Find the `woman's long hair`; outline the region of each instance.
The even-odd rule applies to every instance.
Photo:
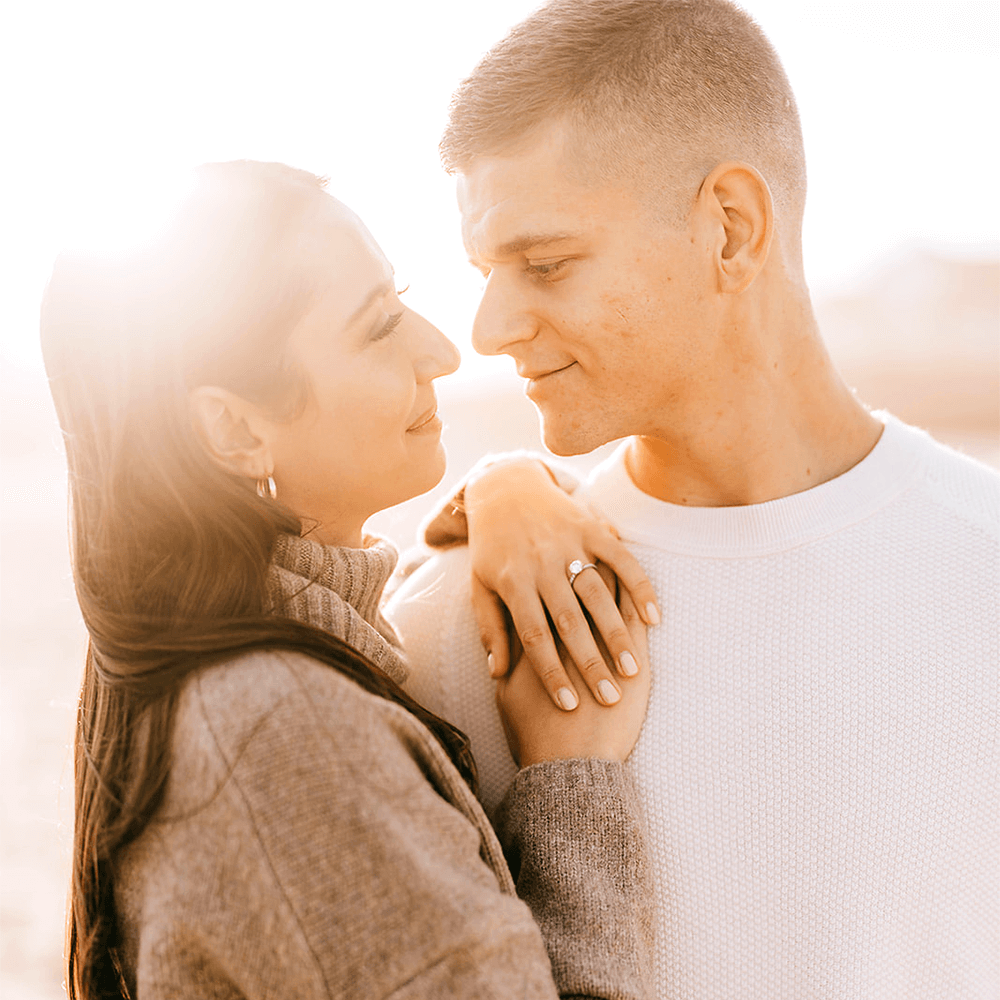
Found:
[[[197,436],[188,409],[188,391],[203,384],[223,387],[281,416],[291,416],[304,401],[307,379],[284,361],[287,338],[314,295],[307,247],[310,228],[326,197],[319,178],[276,164],[241,162],[200,167],[195,186],[164,234],[126,258],[59,257],[42,306],[42,341],[47,373],[64,437],[69,472],[73,566],[77,596],[90,637],[77,721],[75,748],[75,824],[67,954],[67,986],[71,1000],[128,996],[118,958],[119,933],[114,902],[114,863],[118,853],[144,830],[162,799],[168,780],[172,726],[180,684],[192,671],[250,649],[277,648],[303,651],[351,677],[368,690],[402,704],[428,725],[472,785],[475,780],[467,741],[458,731],[411,701],[388,677],[336,637],[307,625],[267,615],[264,580],[278,533],[301,533],[298,517],[211,461]]]

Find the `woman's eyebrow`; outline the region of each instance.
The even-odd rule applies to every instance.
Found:
[[[382,298],[394,289],[394,281],[391,279],[381,283],[373,288],[371,290],[359,307],[354,311],[348,319],[346,325],[349,326],[353,324],[377,301]]]

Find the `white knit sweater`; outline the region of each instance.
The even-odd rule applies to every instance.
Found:
[[[615,522],[656,587],[664,623],[650,633],[654,689],[645,728],[629,762],[645,801],[657,876],[657,996],[687,1000],[995,1000],[1000,994],[1000,828],[997,761],[1000,562],[1000,481],[993,471],[933,442],[923,433],[882,415],[887,427],[873,451],[849,472],[812,490],[763,504],[731,508],[687,508],[654,500],[630,483],[621,450],[594,472],[580,494]],[[469,606],[467,552],[459,547],[423,565],[395,595],[387,612],[400,632],[412,664],[411,693],[470,734],[489,810],[515,774],[493,706],[492,689]]]

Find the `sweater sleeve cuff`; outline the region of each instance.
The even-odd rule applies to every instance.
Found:
[[[633,782],[621,763],[594,759],[546,761],[520,771],[496,814],[498,833],[509,859],[519,895],[529,905],[544,934],[560,995],[604,996],[602,989],[618,989],[614,995],[631,998],[648,996],[653,943],[652,890],[641,809]]]

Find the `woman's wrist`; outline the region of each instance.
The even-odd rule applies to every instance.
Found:
[[[452,503],[468,517],[470,511],[482,505],[494,502],[505,503],[537,488],[548,490],[554,485],[559,488],[558,480],[546,464],[539,458],[528,456],[513,456],[494,461],[472,470],[462,490],[456,496],[459,504]]]
[[[420,530],[424,543],[431,548],[442,549],[464,544],[468,541],[467,494],[470,484],[494,473],[502,477],[501,468],[520,467],[524,472],[532,468],[539,474],[543,469],[550,480],[566,493],[573,494],[580,481],[571,473],[559,466],[548,463],[542,456],[530,451],[518,451],[492,456],[486,456],[473,466],[454,493],[425,519]]]

